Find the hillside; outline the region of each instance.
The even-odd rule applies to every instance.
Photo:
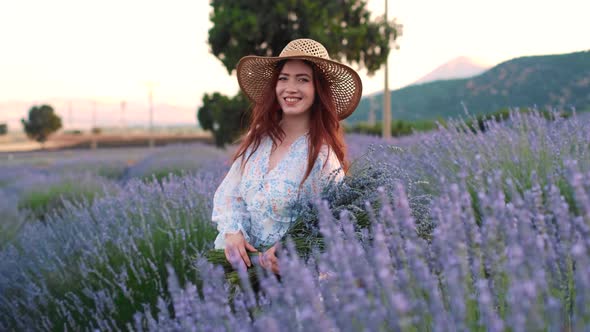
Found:
[[[521,57],[504,62],[475,77],[463,79],[445,80],[410,86],[390,92],[393,118],[405,120],[430,119],[456,117],[464,113],[462,104],[466,106],[470,113],[475,114],[492,112],[504,107],[530,107],[566,109],[575,108],[581,110],[590,108],[590,50],[568,54],[556,55]],[[348,124],[367,120],[369,115],[369,99],[364,97],[355,112],[347,120]],[[382,107],[382,93],[370,96],[374,99],[374,107],[379,111]],[[381,118],[380,112],[376,112],[377,121]]]

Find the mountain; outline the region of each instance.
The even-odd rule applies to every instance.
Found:
[[[431,72],[414,82],[412,85],[425,83],[439,80],[443,80],[465,78],[476,76],[488,70],[491,67],[478,63],[470,58],[462,56],[463,57],[458,57],[438,67]]]
[[[464,114],[464,106],[472,114],[487,113],[508,107],[535,107],[547,109],[570,109],[574,107],[578,110],[590,109],[590,50],[568,54],[520,57],[499,64],[475,77],[469,78],[437,81],[405,87],[391,92],[392,119],[412,120],[457,117]],[[382,107],[382,92],[362,99],[357,109],[347,120],[348,124],[369,120],[370,97],[373,101],[373,108],[379,111]],[[376,111],[377,121],[381,116],[381,112]]]

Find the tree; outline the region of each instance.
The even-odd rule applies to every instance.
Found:
[[[37,141],[43,145],[50,135],[62,127],[61,118],[54,113],[54,109],[50,106],[45,104],[44,105],[31,107],[29,111],[28,120],[21,119],[25,131],[28,137]]]
[[[215,144],[219,147],[224,147],[225,144],[232,143],[240,136],[248,124],[246,120],[249,113],[249,103],[247,99],[241,92],[232,98],[220,94],[216,92],[211,95],[205,94],[202,100],[203,104],[198,110],[197,116],[199,123],[204,130],[209,130],[213,133]]]
[[[370,13],[366,8],[366,1],[356,0],[289,0],[279,1],[257,0],[211,0],[213,11],[209,18],[214,25],[209,31],[209,41],[213,54],[220,59],[230,75],[241,57],[253,54],[267,56],[276,56],[289,41],[298,38],[311,38],[323,44],[328,50],[332,59],[357,64],[366,68],[369,74],[374,73],[386,60],[392,44],[401,32],[401,27],[392,22],[386,22],[383,16],[370,21]]]
[[[6,135],[8,131],[8,127],[6,123],[0,123],[0,135]]]
[[[393,22],[387,22],[382,16],[371,21],[369,12],[366,8],[366,1],[356,0],[289,0],[279,1],[257,0],[210,0],[213,11],[209,18],[214,25],[209,31],[209,42],[213,54],[221,61],[231,75],[241,57],[253,54],[267,56],[277,55],[291,40],[299,38],[311,38],[323,44],[329,50],[331,59],[356,64],[367,69],[369,74],[375,73],[386,60],[393,42],[401,34],[401,27]],[[217,94],[203,97],[203,106],[199,111],[198,117],[202,127],[213,132],[218,146],[222,146],[238,137],[244,123],[243,119],[246,101],[240,106],[230,103],[231,98]],[[215,113],[217,108],[224,109],[219,114]],[[238,114],[231,114],[234,108]],[[214,120],[214,112],[218,118]],[[225,117],[220,121],[221,116]]]

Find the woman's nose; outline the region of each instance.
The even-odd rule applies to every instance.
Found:
[[[296,92],[297,90],[296,86],[294,82],[288,81],[290,82],[287,82],[285,89],[288,92]]]

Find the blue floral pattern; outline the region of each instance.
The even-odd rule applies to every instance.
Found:
[[[341,165],[334,152],[327,145],[323,146],[309,176],[299,189],[299,185],[306,171],[308,150],[308,135],[306,134],[296,139],[291,145],[287,153],[272,170],[268,171],[272,140],[268,137],[263,139],[259,147],[241,170],[242,158],[237,159],[216,191],[214,196],[212,220],[217,224],[218,235],[215,241],[215,249],[225,248],[225,234],[242,231],[247,241],[257,248],[269,246],[278,241],[288,230],[297,217],[297,212],[293,207],[297,202],[313,200],[318,197],[324,187],[331,181],[340,181],[343,176]],[[246,156],[250,153],[248,149]]]

